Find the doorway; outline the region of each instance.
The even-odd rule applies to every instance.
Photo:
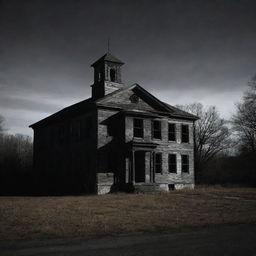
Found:
[[[145,182],[145,152],[143,151],[135,151],[135,182]]]

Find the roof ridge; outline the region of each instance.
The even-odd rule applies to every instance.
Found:
[[[93,66],[97,63],[103,61],[108,61],[121,64],[122,65],[125,63],[113,55],[109,52],[106,53],[92,64],[90,65]]]
[[[125,86],[124,87],[117,90],[108,94],[103,97],[96,100],[93,102],[97,103],[109,98],[114,95],[125,91],[132,88],[133,87],[134,87],[138,84],[131,84],[133,85]]]

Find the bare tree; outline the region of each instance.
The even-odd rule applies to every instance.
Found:
[[[5,120],[3,116],[1,114],[0,117],[0,136],[2,136],[6,129],[4,127],[4,122]]]
[[[187,105],[178,107],[195,115],[197,115],[200,119],[196,121],[195,126],[195,158],[196,180],[200,179],[201,173],[205,171],[204,169],[209,161],[214,158],[217,154],[226,150],[230,147],[230,133],[225,120],[221,118],[218,112],[214,106],[211,106],[207,108],[203,107],[203,105],[199,103],[195,103]]]
[[[237,104],[236,107],[236,113],[232,118],[233,127],[237,134],[238,135],[241,148],[246,149],[247,151],[255,153],[256,151],[256,76],[254,76],[252,80],[248,83],[249,87],[249,89],[245,92],[243,97],[243,101]]]

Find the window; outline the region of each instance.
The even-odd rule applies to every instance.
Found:
[[[110,79],[113,83],[116,79],[116,73],[114,69],[110,69]]]
[[[152,137],[155,139],[161,139],[161,122],[159,121],[153,121],[152,124]]]
[[[189,156],[187,155],[183,155],[181,156],[182,158],[182,172],[188,173],[189,171]]]
[[[143,119],[139,119],[135,118],[133,122],[134,126],[134,137],[144,138],[143,137]]]
[[[188,143],[189,141],[189,126],[187,125],[182,125],[181,128],[181,142],[184,143]]]
[[[100,83],[101,79],[101,73],[99,71],[98,76],[98,80]]]
[[[168,126],[168,140],[171,141],[176,141],[176,125],[173,123],[169,123]]]
[[[169,166],[169,172],[172,173],[176,173],[177,171],[176,158],[176,154],[169,154],[168,160]]]
[[[161,173],[162,171],[162,154],[160,153],[156,153],[155,156],[155,172],[157,173]]]

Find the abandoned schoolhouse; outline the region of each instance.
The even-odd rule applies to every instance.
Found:
[[[155,97],[141,86],[137,84],[127,86],[122,83],[122,68],[124,63],[108,52],[91,65],[94,69],[94,81],[91,87],[92,93],[91,97],[68,107],[50,116],[31,125],[34,131],[34,162],[35,170],[42,181],[42,186],[46,185],[55,188],[69,190],[74,189],[81,192],[102,194],[118,190],[130,190],[147,191],[162,190],[167,191],[171,189],[194,188],[194,123],[199,118],[163,102]]]

